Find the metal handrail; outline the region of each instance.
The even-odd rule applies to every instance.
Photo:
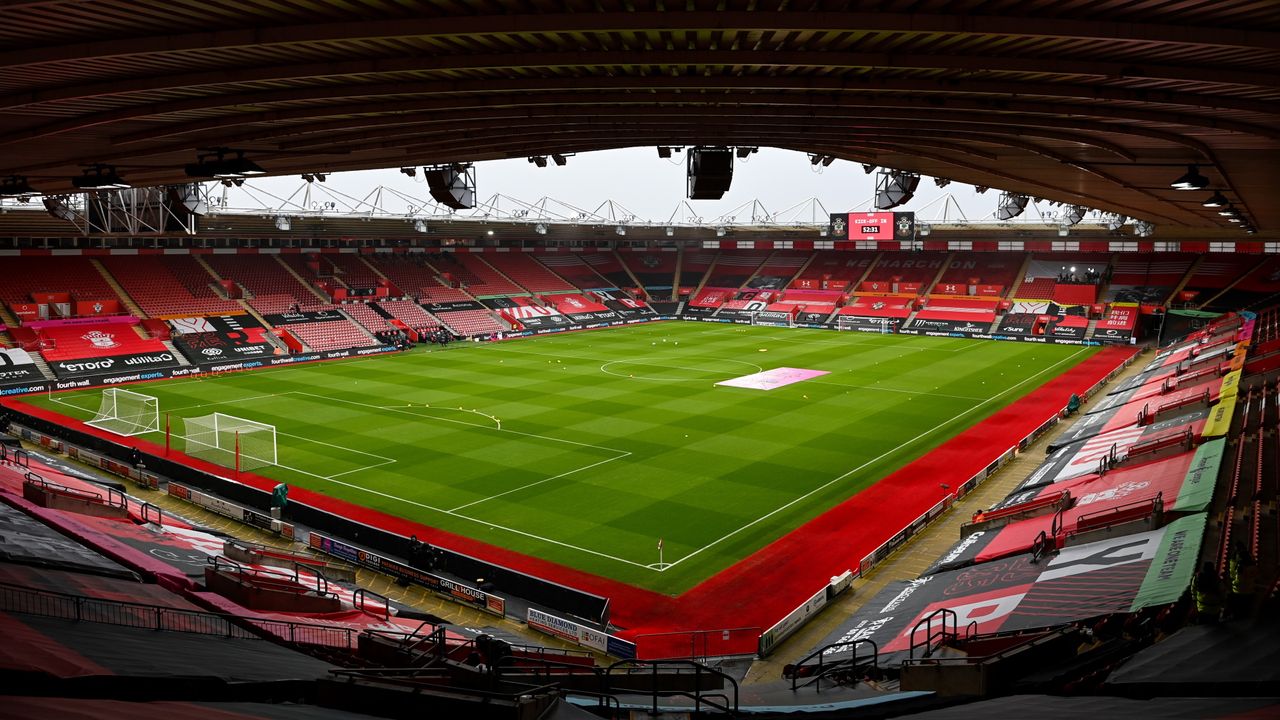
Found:
[[[857,647],[862,644],[868,644],[872,646],[871,667],[878,667],[878,644],[868,638],[849,641],[833,643],[816,650],[792,665],[797,670],[816,657],[818,661],[818,670],[812,675],[806,676],[807,680],[804,685],[818,682],[826,675],[850,665],[858,666]],[[829,667],[824,667],[824,658],[828,653],[848,647],[852,649],[850,659],[833,662]],[[792,691],[796,690],[801,686],[799,682],[800,676],[797,672],[793,672],[792,683]]]
[[[223,613],[215,613],[124,601],[102,599],[24,587],[0,581],[0,611],[125,627],[242,639],[276,639],[299,645],[338,646],[353,650],[357,633],[353,629],[272,619],[249,618]]]
[[[693,659],[712,657],[709,653],[709,638],[727,633],[746,633],[758,638],[764,630],[758,626],[745,627],[691,630],[641,634],[635,638],[638,646],[643,638],[652,638],[682,636],[689,636],[690,654],[687,658],[667,658],[673,660]],[[726,653],[722,655],[717,655],[713,657],[748,655],[754,654],[754,647],[751,651],[736,653]],[[700,641],[702,654],[697,653]]]
[[[329,591],[327,578],[310,566],[303,566],[310,572],[314,572],[315,582],[315,587],[311,588],[303,580],[298,563],[292,569],[292,577],[245,566],[222,555],[208,557],[207,561],[213,568],[214,572],[229,572],[245,578],[260,578],[265,581],[275,583],[291,583],[297,587],[286,590],[299,594],[314,592],[319,596],[337,597],[336,593]],[[288,572],[288,568],[275,568]]]
[[[605,670],[595,665],[586,665],[561,661],[540,657],[532,658],[513,655],[508,655],[499,659],[496,667],[508,671],[514,671],[518,673],[528,673],[547,681],[556,676],[573,675],[593,675],[599,682],[602,690],[607,687]],[[555,673],[550,671],[559,668],[567,672]]]
[[[701,712],[704,703],[711,709],[735,713],[739,711],[739,684],[734,678],[720,671],[690,660],[642,660],[633,659],[618,661],[605,668],[606,682],[615,670],[628,667],[643,670],[650,669],[653,682],[651,712],[655,717],[658,713],[658,697],[684,697],[694,701],[694,712]],[[659,691],[657,679],[660,668],[673,667],[681,668],[691,668],[695,677],[695,692],[674,690],[668,691]],[[704,673],[728,682],[732,690],[732,697],[721,693],[703,693],[700,688],[700,679]],[[724,705],[718,705],[708,698],[724,698]]]
[[[141,507],[141,518],[144,523],[154,523],[163,527],[164,519],[163,509],[143,500]],[[150,517],[153,510],[156,516],[154,521]]]
[[[923,645],[926,649],[922,657],[930,657],[934,651],[933,642],[936,636],[939,641],[939,646],[947,641],[948,637],[953,639],[958,637],[958,615],[948,608],[940,608],[922,619],[913,626],[911,633],[911,643],[908,656],[914,660],[916,648]],[[925,637],[922,643],[916,642],[916,634],[923,624],[925,631]],[[934,618],[940,618],[939,632],[935,634],[933,628]],[[947,622],[950,618],[952,629],[950,633],[947,632]]]
[[[389,598],[376,592],[363,587],[359,587],[353,592],[352,597],[353,606],[357,609],[368,614],[375,615],[379,615],[385,619],[389,619],[391,602]],[[371,612],[365,608],[368,602],[366,596],[372,596],[382,602],[382,613]]]
[[[114,488],[105,488],[107,495],[105,499],[101,493],[83,489],[75,488],[48,480],[33,471],[27,471],[24,476],[24,482],[61,495],[128,510],[128,497]]]

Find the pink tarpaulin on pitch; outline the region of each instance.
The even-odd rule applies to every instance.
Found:
[[[736,378],[715,384],[721,386],[736,387],[752,389],[769,390],[828,374],[828,371],[813,370],[782,367]]]

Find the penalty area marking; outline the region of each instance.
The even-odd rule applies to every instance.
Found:
[[[494,432],[506,433],[601,450],[619,454],[630,454],[629,452],[613,448],[521,431],[514,430],[430,415],[426,415],[394,406],[381,406],[333,397],[327,397],[296,390],[293,394],[305,395],[331,402],[338,402],[367,408],[373,410],[403,414],[420,419],[433,420],[458,424]]]
[[[508,527],[423,503],[336,479],[323,478],[327,481],[353,489],[436,512],[470,522],[524,537],[636,567],[646,569],[651,569],[649,565],[640,563],[593,550]]]

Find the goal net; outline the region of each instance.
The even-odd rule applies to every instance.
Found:
[[[226,467],[248,470],[277,464],[276,430],[274,426],[220,413],[203,416],[184,418],[185,453]]]
[[[159,411],[159,401],[155,397],[117,388],[103,389],[99,408],[94,418],[85,424],[122,436],[133,436],[160,430]]]
[[[836,319],[836,329],[843,331],[861,331],[891,334],[895,332],[893,318],[873,318],[843,315],[838,315]]]
[[[795,327],[794,317],[791,313],[779,311],[762,311],[755,312],[751,315],[750,322],[751,325],[786,327]]]

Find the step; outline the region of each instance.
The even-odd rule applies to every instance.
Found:
[[[135,317],[144,318],[149,317],[141,309],[119,282],[107,269],[100,261],[95,258],[91,258],[90,262],[109,285],[126,310]]]
[[[171,340],[161,340],[163,344],[174,358],[178,361],[179,365],[186,366],[192,365],[183,354],[181,354]]]

